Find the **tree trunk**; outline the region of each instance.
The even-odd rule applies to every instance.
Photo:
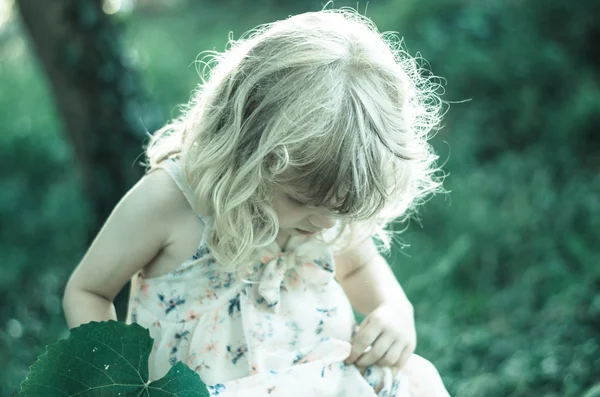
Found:
[[[37,0],[17,0],[24,24],[28,30],[35,49],[48,77],[59,113],[62,117],[66,133],[74,151],[77,164],[76,170],[81,178],[92,210],[92,221],[88,242],[94,237],[118,201],[143,173],[143,169],[135,164],[141,152],[146,129],[153,130],[157,121],[149,121],[154,125],[148,125],[148,119],[157,114],[141,92],[139,83],[134,72],[123,56],[119,30],[115,24],[101,9],[102,0],[55,0],[41,2]],[[128,289],[127,285],[114,301],[120,321],[124,318]]]

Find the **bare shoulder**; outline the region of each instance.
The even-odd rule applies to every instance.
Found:
[[[130,189],[115,207],[69,280],[67,288],[90,291],[111,300],[133,275],[145,267],[166,247],[171,243],[181,221],[193,213],[183,194],[165,170],[157,169],[144,176],[135,186]]]
[[[167,172],[159,168],[151,171],[147,174],[128,192],[123,201],[130,201],[129,206],[133,209],[144,212],[148,215],[155,217],[160,217],[164,215],[171,215],[175,212],[186,209],[188,206],[187,202],[182,192]]]
[[[169,174],[165,170],[158,168],[146,174],[123,198],[114,211],[115,220],[125,230],[131,229],[131,225],[136,225],[137,232],[136,236],[143,237],[152,241],[161,241],[161,249],[170,244],[177,236],[182,224],[190,218],[196,217],[182,191]]]
[[[338,280],[342,280],[365,264],[369,262],[374,258],[381,255],[380,254],[372,238],[367,238],[352,244],[346,249],[340,252],[335,255],[336,277]]]

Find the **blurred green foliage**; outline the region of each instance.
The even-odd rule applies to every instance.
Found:
[[[600,40],[599,24],[600,3],[592,0],[536,2],[493,0],[388,0],[370,2],[367,13],[381,29],[399,31],[410,54],[422,53],[434,73],[447,79],[445,100],[452,102],[443,127],[433,141],[448,175],[445,186],[452,193],[435,197],[421,208],[421,217],[400,238],[409,247],[395,249],[391,258],[396,273],[416,308],[419,343],[416,351],[436,364],[452,396],[599,396],[600,336],[600,177],[597,172],[600,161],[600,59],[593,48]],[[89,217],[68,143],[64,140],[46,83],[19,31],[0,43],[0,118],[4,130],[0,136],[0,352],[0,396],[13,395],[42,348],[67,334],[60,303],[64,283],[84,251]],[[235,2],[179,2],[165,9],[140,8],[128,15],[116,15],[124,20],[127,54],[140,70],[146,87],[161,106],[165,119],[176,114],[178,104],[186,101],[198,80],[193,61],[201,50],[223,49],[229,30],[236,37],[257,24],[283,18],[292,13],[318,9],[320,5],[261,0],[259,8]],[[335,6],[357,5],[337,2]]]

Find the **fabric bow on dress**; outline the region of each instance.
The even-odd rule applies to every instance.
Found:
[[[335,269],[333,257],[326,247],[326,243],[315,241],[308,241],[296,247],[293,251],[285,252],[276,252],[268,250],[264,253],[262,262],[265,266],[258,283],[258,292],[265,300],[272,312],[277,312],[281,295],[281,290],[287,275],[289,279],[293,280],[296,276],[301,278],[306,284],[326,284],[335,276]],[[292,274],[296,271],[297,275]]]

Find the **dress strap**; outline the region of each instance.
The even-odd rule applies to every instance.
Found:
[[[198,213],[194,204],[194,193],[192,187],[189,185],[184,176],[182,163],[179,156],[172,156],[165,159],[156,165],[155,169],[164,169],[173,180],[182,192],[192,209],[202,221],[206,224],[205,217]]]

